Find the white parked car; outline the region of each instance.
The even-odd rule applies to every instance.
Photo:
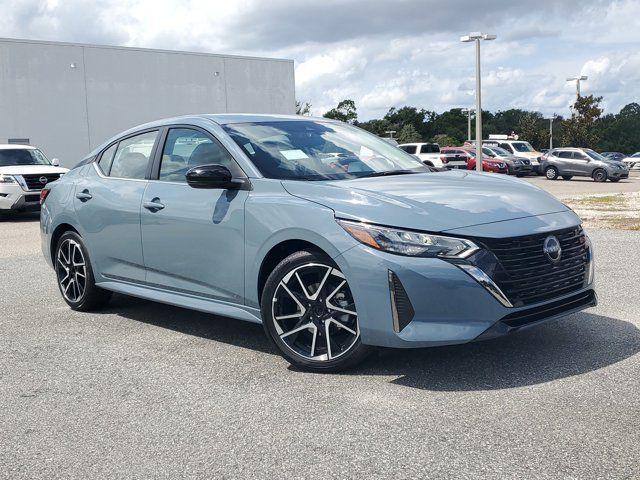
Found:
[[[634,169],[638,169],[640,166],[640,152],[637,152],[633,154],[623,158],[620,160],[626,164],[629,170]]]
[[[60,166],[55,158],[52,162],[36,147],[23,145],[0,144],[0,212],[11,210],[32,210],[39,209],[40,191],[48,183],[56,180],[69,170]]]
[[[417,157],[426,165],[438,168],[446,168],[441,159],[439,144],[435,143],[406,143],[398,145],[402,150]]]
[[[539,175],[543,174],[540,164],[542,153],[534,149],[529,142],[520,140],[502,139],[491,139],[487,141],[483,141],[483,144],[487,146],[496,146],[501,148],[513,155],[517,157],[528,159],[534,172]]]

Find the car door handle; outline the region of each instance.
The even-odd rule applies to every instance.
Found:
[[[159,198],[153,198],[151,201],[143,203],[143,207],[153,213],[154,213],[165,208],[165,205],[161,203]]]
[[[87,189],[83,190],[83,191],[76,194],[76,198],[83,202],[85,202],[93,198],[92,197],[92,196]]]

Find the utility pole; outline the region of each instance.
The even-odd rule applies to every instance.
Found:
[[[467,140],[470,144],[471,140],[471,115],[475,110],[474,108],[470,107],[468,108],[462,108],[461,111],[462,113],[466,113],[468,118],[468,131]]]
[[[553,149],[553,122],[555,118],[555,112],[550,119],[550,131],[549,148],[550,150]]]
[[[487,34],[483,34],[479,32],[473,32],[468,35],[460,37],[460,41],[466,43],[475,42],[476,46],[476,129],[476,170],[481,173],[482,169],[482,136],[481,83],[481,71],[480,40],[495,40],[497,35]]]

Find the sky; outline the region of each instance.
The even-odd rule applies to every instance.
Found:
[[[413,106],[439,112],[474,105],[475,73],[474,46],[460,41],[460,36],[474,31],[496,34],[498,40],[482,43],[483,108],[494,111],[517,108],[567,115],[575,94],[575,84],[566,82],[566,78],[584,74],[590,78],[582,84],[582,94],[603,95],[605,112],[617,113],[627,103],[640,101],[640,0],[558,0],[554,1],[490,0],[180,0],[169,1],[153,0],[0,0],[0,37],[36,39],[260,56],[295,59],[296,99],[311,103],[313,113],[320,115],[347,97],[356,101],[360,121],[382,117],[390,107]]]

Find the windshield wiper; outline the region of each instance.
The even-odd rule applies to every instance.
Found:
[[[406,174],[421,173],[414,170],[392,170],[390,171],[372,172],[358,177],[358,178],[377,177],[397,175],[404,175]]]

